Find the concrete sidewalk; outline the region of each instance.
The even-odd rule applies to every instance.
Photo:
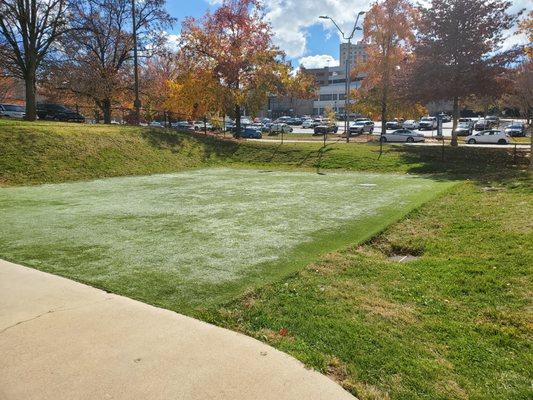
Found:
[[[109,293],[59,277],[0,260],[0,399],[4,400],[141,399],[205,400],[210,399],[297,399],[301,400],[322,399],[355,399],[331,380],[316,372],[305,369],[303,365],[287,355],[244,335],[210,325],[182,315]]]

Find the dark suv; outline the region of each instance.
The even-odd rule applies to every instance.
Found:
[[[39,119],[46,120],[52,120],[66,122],[75,122],[82,123],[86,121],[84,116],[61,105],[52,103],[39,103],[37,106],[37,114]]]

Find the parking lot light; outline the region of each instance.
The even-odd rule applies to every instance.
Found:
[[[365,11],[360,11],[357,15],[354,26],[349,36],[346,36],[340,27],[331,17],[323,15],[318,17],[321,19],[328,19],[332,21],[332,22],[341,34],[343,39],[348,41],[348,56],[346,59],[346,74],[345,99],[344,116],[345,128],[346,142],[348,143],[350,139],[349,125],[348,114],[349,96],[351,83],[350,74],[350,57],[351,41],[354,36],[356,30],[363,30],[359,27],[357,27],[358,22],[360,17],[365,14]]]

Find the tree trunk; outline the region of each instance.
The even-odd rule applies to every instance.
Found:
[[[111,124],[111,103],[110,99],[104,99],[101,104],[103,105],[101,107],[102,109],[104,121],[104,124]]]
[[[26,111],[26,115],[25,119],[29,121],[35,121],[37,116],[36,111],[36,73],[34,68],[30,68],[28,72],[25,77],[25,89]]]
[[[235,114],[236,130],[235,137],[238,138],[241,136],[241,109],[240,105],[236,104],[235,107]]]
[[[529,125],[528,130],[529,130],[530,142],[530,158],[529,171],[532,171],[533,173],[533,126]],[[515,149],[516,151],[516,146]]]
[[[459,112],[459,101],[458,97],[454,97],[453,102],[453,120],[452,131],[451,146],[458,146],[458,143],[456,129],[458,124]]]

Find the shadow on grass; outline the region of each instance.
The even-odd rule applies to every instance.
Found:
[[[503,182],[523,178],[529,164],[529,151],[503,148],[495,148],[436,146],[397,146],[385,145],[381,158],[379,158],[379,143],[343,144],[334,144],[318,148],[313,145],[287,145],[239,141],[229,138],[224,139],[214,135],[206,135],[190,132],[178,132],[170,130],[153,129],[142,132],[142,137],[152,146],[158,149],[169,149],[173,152],[185,154],[199,148],[202,163],[209,164],[213,162],[232,163],[241,163],[254,165],[288,166],[315,169],[317,173],[337,169],[360,171],[370,171],[387,173],[398,172],[429,175],[438,180],[462,180],[467,179],[482,183],[497,181]]]

